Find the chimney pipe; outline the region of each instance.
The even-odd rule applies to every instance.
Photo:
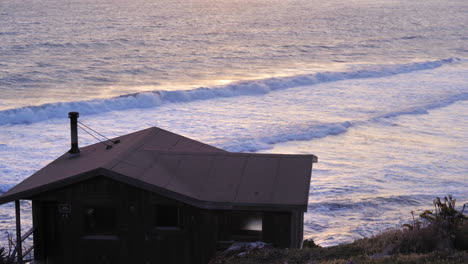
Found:
[[[78,146],[78,130],[77,123],[79,115],[79,113],[77,112],[69,112],[70,123],[71,129],[71,148],[69,151],[70,154],[79,154],[80,152],[80,150]]]

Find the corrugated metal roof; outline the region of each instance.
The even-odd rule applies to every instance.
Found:
[[[72,158],[66,153],[16,186],[0,197],[0,204],[17,199],[23,199],[76,181],[93,171],[99,170],[113,172],[107,176],[117,175],[128,178],[132,182],[138,182],[140,187],[155,187],[159,190],[165,190],[203,203],[257,205],[284,205],[307,206],[312,164],[318,159],[312,155],[295,155],[231,153],[173,133],[154,127],[120,137],[120,143],[107,150],[102,144],[96,144],[82,148],[79,156]]]

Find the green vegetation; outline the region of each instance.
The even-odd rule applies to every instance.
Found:
[[[402,229],[389,230],[373,237],[358,240],[353,243],[324,248],[318,246],[312,241],[307,241],[302,249],[279,249],[269,248],[257,249],[238,254],[225,255],[221,254],[211,261],[210,264],[315,264],[348,264],[421,263],[435,264],[448,263],[468,263],[468,217],[464,214],[465,204],[460,212],[455,209],[456,200],[449,196],[442,200],[437,197],[434,201],[435,211],[427,210],[420,215],[418,220],[414,219],[414,215],[412,211],[413,219],[412,224],[405,224]]]

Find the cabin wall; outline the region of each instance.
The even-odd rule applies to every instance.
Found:
[[[247,241],[266,241],[278,247],[300,247],[302,240],[302,212],[267,212],[220,210],[204,210],[103,177],[98,177],[33,197],[33,219],[36,230],[34,234],[36,259],[53,263],[104,263],[127,263],[206,264],[220,246],[220,241],[227,241],[243,239]],[[254,230],[238,230],[243,218],[261,216],[261,233]],[[98,220],[102,218],[107,221],[105,227]],[[299,227],[294,225],[301,223]]]
[[[304,226],[303,217],[303,212],[297,210],[292,212],[291,217],[291,228],[290,226],[291,234],[291,248],[300,248],[302,247],[303,237],[303,224]]]
[[[303,237],[303,211],[297,210],[280,212],[272,211],[249,211],[227,210],[225,211],[205,211],[204,221],[217,228],[209,231],[216,237],[211,238],[210,242],[222,243],[232,241],[251,241],[249,242],[261,241],[272,244],[273,246],[283,248],[301,248]],[[239,221],[246,225],[245,230],[239,230]],[[249,227],[249,220],[254,220],[250,225],[254,225]],[[256,218],[260,218],[260,225],[257,221]]]
[[[87,181],[41,195],[33,198],[34,224],[37,228],[35,233],[36,253],[36,259],[44,261],[48,258],[50,263],[174,263],[200,263],[191,261],[191,252],[198,251],[197,244],[189,245],[189,238],[193,236],[190,232],[193,219],[197,216],[193,207],[102,177],[98,177]],[[99,229],[95,232],[87,224],[86,210],[103,211],[115,219],[115,223],[109,222],[110,230]],[[162,205],[163,210],[173,207],[177,209],[178,220],[177,227],[156,227],[158,205]]]
[[[264,214],[265,215],[263,224],[264,224],[264,242],[272,243],[275,247],[286,248],[292,248],[292,241],[291,232],[292,234],[291,225],[291,212],[284,212],[280,213],[274,212],[269,212]]]

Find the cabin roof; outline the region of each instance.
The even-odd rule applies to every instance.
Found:
[[[224,208],[237,205],[254,206],[292,206],[306,208],[308,200],[312,163],[318,161],[314,155],[294,155],[239,153],[233,153],[154,127],[147,129],[119,137],[121,142],[108,149],[100,143],[81,148],[81,155],[75,156],[66,153],[14,187],[0,197],[0,204],[19,199],[29,199],[36,195],[96,176],[104,176],[155,192],[204,208]]]

